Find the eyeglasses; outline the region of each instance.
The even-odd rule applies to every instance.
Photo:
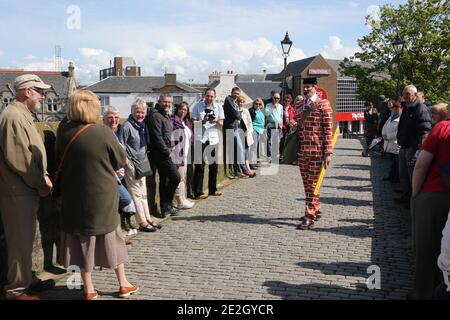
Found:
[[[279,97],[275,97],[272,99],[276,100],[280,100],[280,98]]]
[[[38,89],[34,87],[29,88],[34,91],[42,96],[43,96],[45,95],[43,90],[42,89]]]

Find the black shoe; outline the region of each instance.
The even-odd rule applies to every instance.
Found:
[[[44,266],[44,271],[54,274],[58,275],[63,274],[65,274],[67,271],[65,269],[58,267],[54,265],[47,265],[49,266]]]
[[[154,222],[153,222],[149,225],[159,230],[163,228],[162,227],[161,225]]]
[[[307,230],[314,226],[314,220],[307,217],[305,217],[301,220],[303,221],[297,226],[297,229],[302,230]]]
[[[156,232],[158,229],[149,224],[147,226],[143,227],[144,226],[139,226],[139,231],[144,232]]]
[[[41,280],[37,278],[34,278],[32,283],[29,287],[29,291],[32,292],[41,292],[49,290],[54,288],[56,284],[56,282],[52,279],[45,280]]]
[[[316,215],[314,219],[315,222],[317,222],[321,219],[321,215]]]

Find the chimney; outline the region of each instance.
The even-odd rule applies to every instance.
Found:
[[[115,57],[114,60],[114,67],[116,71],[116,76],[122,76],[124,75],[123,68],[123,58],[121,57]]]
[[[74,78],[75,76],[75,67],[73,63],[74,62],[69,62],[69,63],[68,69],[69,77]]]
[[[217,71],[213,71],[209,76],[209,77],[208,85],[211,85],[214,81],[218,80],[216,81],[220,80],[220,73]]]
[[[168,73],[166,73],[165,76],[165,85],[167,86],[171,86],[169,85],[175,86],[176,84],[176,74]]]

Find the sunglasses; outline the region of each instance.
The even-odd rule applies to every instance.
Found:
[[[275,97],[272,99],[276,100],[280,100],[280,98],[279,97]]]
[[[30,89],[32,90],[43,96],[44,94],[44,90],[33,87]]]

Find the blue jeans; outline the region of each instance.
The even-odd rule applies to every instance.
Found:
[[[241,137],[238,130],[237,132],[236,130],[234,137],[234,156],[233,167],[234,175],[238,175],[242,171],[243,174],[248,174],[247,165],[246,167],[245,160],[245,149],[244,145],[245,141],[245,137]]]
[[[136,210],[134,204],[134,203],[130,194],[123,184],[119,184],[118,186],[119,198],[119,212],[122,213],[134,214]]]
[[[253,133],[254,142],[252,146],[250,148],[250,164],[256,164],[257,162],[257,157],[258,159],[260,155],[259,148],[261,134],[257,133],[255,130]]]
[[[267,127],[267,157],[272,157],[272,148],[273,144],[275,149],[274,148],[276,155],[278,152],[280,135],[280,129]],[[275,142],[274,139],[277,139]]]

